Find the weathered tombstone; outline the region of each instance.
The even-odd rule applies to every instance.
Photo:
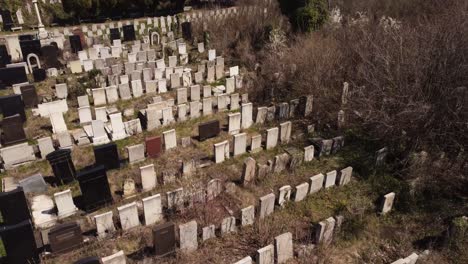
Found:
[[[112,197],[106,173],[106,169],[103,164],[98,166],[90,169],[86,169],[79,172],[76,177],[79,183],[83,199],[84,206],[87,212],[97,208],[101,206],[112,202]]]
[[[137,163],[145,160],[145,148],[143,144],[136,144],[138,145],[128,146],[126,147],[130,164]]]
[[[214,144],[215,163],[220,163],[224,162],[225,159],[229,157],[229,140],[228,142],[227,140],[222,142]]]
[[[154,164],[150,164],[139,168],[140,169],[141,181],[143,191],[147,191],[151,190],[156,187],[156,183],[157,181],[156,177],[156,173],[154,169]]]
[[[228,114],[228,130],[229,134],[234,135],[240,132],[241,124],[241,113],[235,113],[231,114]]]
[[[0,227],[0,237],[3,243],[6,255],[5,259],[6,263],[18,264],[27,263],[39,263],[39,252],[38,252],[35,238],[30,220],[25,220],[21,222],[13,225],[8,225]]]
[[[104,145],[96,146],[94,147],[95,163],[97,166],[102,165],[108,170],[120,168],[120,162],[118,154],[117,145],[114,143],[110,143]]]
[[[246,226],[251,225],[254,223],[255,219],[255,207],[252,205],[245,208],[241,209],[241,226]]]
[[[288,166],[290,162],[290,157],[287,153],[283,153],[283,154],[276,155],[274,161],[274,165],[273,172],[275,173],[279,173],[286,169]]]
[[[311,114],[313,105],[313,96],[311,95],[307,95],[309,96],[304,96],[300,98],[300,111],[303,116],[308,116]]]
[[[241,123],[242,128],[245,129],[250,128],[250,127],[253,123],[253,117],[252,119],[253,111],[253,104],[251,103],[245,103],[247,104],[242,104],[241,109],[242,116],[241,119],[242,119]]]
[[[301,184],[296,186],[294,201],[297,202],[302,201],[308,195],[309,191],[309,184],[306,182],[305,182]]]
[[[249,184],[253,182],[255,180],[256,168],[256,161],[251,157],[249,157],[244,160],[244,163],[242,177],[242,181],[244,186]]]
[[[174,223],[169,222],[167,223],[161,224],[157,226],[153,229],[153,236],[154,254],[159,257],[166,256],[175,252],[176,248],[176,244],[175,227]]]
[[[120,222],[123,230],[128,230],[135,227],[140,226],[140,224],[138,216],[138,211],[136,202],[132,202],[132,203],[117,207],[117,209],[119,213]]]
[[[223,190],[223,186],[221,181],[218,179],[213,179],[209,181],[207,185],[207,200],[210,201],[212,200],[221,194]]]
[[[161,200],[161,194],[157,194],[152,196],[148,197],[142,199],[144,212],[145,225],[151,225],[160,221],[163,219],[162,205]]]
[[[60,192],[54,194],[55,203],[57,207],[58,212],[57,214],[59,218],[65,218],[74,214],[78,211],[78,210],[73,201],[72,193],[71,193],[70,189]]]
[[[327,173],[326,173],[324,185],[325,188],[329,188],[333,186],[335,186],[336,178],[337,174],[336,170],[334,170]]]
[[[275,195],[272,193],[269,194],[261,197],[259,201],[260,201],[260,205],[259,216],[260,219],[264,219],[265,218],[272,213],[273,213],[274,209],[275,199]]]
[[[216,237],[215,230],[215,225],[211,225],[204,227],[202,230],[202,241],[205,241],[209,239],[214,238]]]
[[[270,244],[271,245],[269,245],[258,250],[257,249],[256,258],[256,263],[259,264],[274,264],[274,246]]]
[[[212,120],[214,121],[204,122],[206,123],[201,123],[198,128],[199,132],[199,140],[202,141],[203,141],[210,138],[216,137],[219,135],[220,131],[220,125],[218,120]]]
[[[348,184],[351,180],[353,168],[349,166],[341,170],[337,177],[336,185],[340,186]]]
[[[266,150],[268,150],[276,147],[278,140],[279,129],[276,127],[274,128],[267,129]]]
[[[260,135],[254,135],[256,136],[252,136],[251,141],[250,152],[252,153],[256,153],[260,151],[261,151],[262,147],[261,148],[262,140],[262,136]]]
[[[311,146],[304,147],[304,161],[307,162],[312,161],[314,158],[314,147],[313,145],[309,145]]]
[[[31,215],[26,198],[25,194],[22,187],[18,187],[13,190],[1,192],[0,195],[0,212],[2,216],[2,220],[4,225],[13,225],[21,222],[27,220],[31,220]]]
[[[180,248],[182,251],[187,253],[192,252],[198,249],[198,241],[197,236],[198,238],[197,231],[198,233],[197,227],[198,227],[197,223],[194,219],[193,221],[189,222],[188,223],[179,225],[180,236]]]
[[[99,238],[104,238],[110,233],[115,232],[115,226],[113,220],[113,213],[114,212],[110,211],[109,212],[97,215],[94,216],[95,223],[97,231],[97,234]]]
[[[294,257],[293,252],[293,246],[292,233],[288,232],[275,237],[275,238],[276,260],[278,264],[286,263],[291,259]]]
[[[333,141],[331,152],[332,154],[336,154],[337,152],[343,148],[344,144],[344,138],[343,136],[339,136],[332,139]]]
[[[233,152],[233,156],[236,156],[244,154],[246,152],[247,144],[247,134],[245,133],[241,133],[233,136],[234,147]]]
[[[82,43],[79,35],[71,35],[69,36],[69,40],[71,47],[72,53],[78,53],[78,52],[83,50]]]
[[[51,166],[57,181],[61,184],[66,184],[71,182],[75,180],[75,176],[76,172],[71,156],[71,150],[67,149],[60,149],[62,150],[57,150],[50,153],[45,156]]]
[[[25,193],[43,193],[47,191],[47,185],[43,177],[39,172],[38,174],[36,174],[26,178],[19,181],[19,187],[20,185],[23,189]]]
[[[8,65],[4,68],[0,68],[0,83],[2,83],[6,86],[11,86],[15,84],[28,82],[27,73],[25,67],[23,66],[8,67]]]
[[[292,188],[291,187],[290,185],[284,185],[286,186],[282,186],[279,190],[278,201],[277,201],[279,206],[284,207],[286,202],[290,201],[291,193]]]
[[[51,249],[53,253],[61,253],[69,251],[78,247],[83,243],[83,240],[80,227],[76,222],[67,223],[58,225],[53,227],[48,233],[48,237]]]
[[[380,149],[376,152],[375,159],[375,164],[376,166],[380,166],[384,164],[385,162],[386,157],[388,153],[388,149],[385,147],[381,149]]]
[[[395,197],[395,193],[393,192],[392,192],[385,195],[384,196],[382,200],[381,207],[381,211],[380,209],[381,214],[385,214],[389,212],[392,209]]]
[[[167,207],[172,210],[176,210],[183,207],[184,205],[184,195],[183,188],[179,188],[175,190],[174,191],[166,192],[167,200]]]
[[[319,244],[321,243],[328,247],[332,241],[333,237],[333,233],[336,221],[333,217],[330,217],[325,220],[320,222],[316,227],[316,243]]]
[[[171,130],[163,132],[164,143],[165,149],[166,151],[177,147],[177,141],[175,128]]]
[[[280,142],[284,144],[285,144],[289,143],[291,136],[292,126],[292,122],[290,121],[286,121],[288,122],[281,123],[280,126]]]
[[[317,192],[321,190],[322,189],[325,177],[321,172],[320,174],[310,177],[310,189],[309,194],[312,194]]]
[[[253,262],[252,258],[249,256],[246,257],[234,263],[235,264],[252,264]]]
[[[225,235],[225,234],[237,232],[236,220],[235,217],[231,216],[223,219],[221,225],[221,235]]]

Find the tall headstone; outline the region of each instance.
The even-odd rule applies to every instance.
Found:
[[[384,196],[382,200],[381,209],[381,213],[384,214],[388,213],[392,209],[395,197],[395,193],[393,192],[392,192],[385,195]]]
[[[111,193],[105,167],[104,165],[100,165],[93,168],[87,169],[80,171],[77,175],[77,179],[79,183],[83,199],[84,206],[87,212],[95,209],[101,206],[112,202],[113,199]]]
[[[176,248],[176,242],[175,225],[171,221],[167,223],[161,224],[157,226],[153,229],[153,236],[154,254],[159,257],[166,256],[175,252]]]
[[[259,264],[274,264],[274,246],[270,244],[271,245],[269,245],[258,250],[257,249],[256,258],[256,263]]]
[[[161,201],[161,197],[160,193],[152,196],[148,197],[142,199],[143,205],[145,224],[146,225],[151,225],[160,221],[163,219],[162,205]]]
[[[262,219],[266,218],[266,217],[272,213],[273,213],[274,209],[275,199],[275,195],[272,193],[269,194],[264,196],[263,195],[260,199],[260,203],[259,218]]]
[[[198,227],[197,223],[194,219],[193,221],[183,224],[179,225],[180,236],[180,249],[185,252],[187,253],[192,252],[198,249],[198,238],[197,231],[198,233],[197,227]]]
[[[39,252],[38,252],[35,238],[30,220],[25,220],[19,223],[11,225],[7,225],[0,227],[0,237],[3,243],[6,255],[5,259],[7,263],[17,264],[28,263],[39,263]]]
[[[292,233],[288,232],[275,237],[275,238],[276,259],[278,264],[286,263],[291,259],[294,257],[293,252],[293,246]]]

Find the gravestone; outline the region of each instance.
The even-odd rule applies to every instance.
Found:
[[[43,193],[47,191],[47,185],[44,179],[40,173],[39,173],[23,179],[19,181],[19,187],[20,185],[23,189],[25,193]]]
[[[2,223],[5,225],[14,225],[26,220],[31,220],[31,215],[26,198],[25,194],[22,187],[18,187],[13,190],[9,191],[0,192],[0,212],[2,216]]]
[[[234,135],[240,132],[241,124],[241,113],[235,113],[231,114],[228,114],[228,130],[229,134]]]
[[[30,220],[26,220],[19,223],[12,225],[7,225],[0,227],[0,237],[3,243],[6,255],[5,259],[6,263],[18,264],[29,263],[40,263],[39,254],[37,247],[35,238]]]
[[[279,129],[276,127],[274,128],[267,129],[267,133],[266,138],[267,136],[266,143],[266,150],[268,150],[276,147],[278,140]]]
[[[61,184],[66,184],[70,183],[75,180],[75,176],[76,172],[72,159],[71,154],[71,150],[67,149],[60,149],[62,150],[57,150],[47,154],[46,158],[51,166],[57,181]]]
[[[233,156],[236,156],[244,154],[246,152],[247,144],[247,134],[245,133],[241,133],[233,136],[234,147],[233,152]]]
[[[45,65],[44,66],[45,69],[54,68],[59,69],[63,66],[62,65],[58,59],[58,55],[59,51],[58,48],[53,45],[46,45],[41,47],[41,51],[43,60]]]
[[[69,36],[69,40],[71,47],[72,53],[78,53],[78,52],[83,50],[81,39],[79,35],[71,35]]]
[[[107,170],[116,169],[120,167],[120,163],[117,146],[115,143],[111,143],[103,145],[97,146],[94,147],[95,163],[97,165],[103,165]]]
[[[312,161],[314,158],[314,152],[315,150],[313,145],[309,145],[311,146],[304,147],[304,161],[307,162]]]
[[[179,235],[180,241],[180,248],[183,252],[188,253],[195,251],[198,249],[198,239],[197,231],[198,233],[197,227],[198,227],[197,223],[194,219],[193,221],[183,224],[179,225],[180,237]]]
[[[101,206],[112,202],[112,197],[106,173],[106,169],[104,165],[100,165],[93,168],[83,170],[78,173],[76,177],[79,183],[83,199],[84,206],[86,211],[90,211]]]
[[[20,47],[22,53],[23,59],[25,62],[27,59],[28,55],[33,54],[40,56],[41,54],[41,45],[40,40],[32,39],[28,39],[30,40],[21,40],[19,41]]]
[[[145,224],[146,225],[151,225],[160,221],[163,219],[162,205],[161,200],[161,195],[157,194],[152,196],[148,197],[142,199],[143,205]]]
[[[83,240],[80,227],[76,222],[67,223],[58,225],[53,227],[48,233],[48,237],[51,249],[53,253],[61,253],[66,252],[81,246]]]
[[[274,161],[274,165],[273,172],[275,173],[279,173],[286,169],[288,166],[290,161],[290,157],[287,153],[283,153],[283,154],[276,155]]]
[[[183,38],[187,41],[193,40],[192,39],[192,26],[190,22],[183,22],[182,25],[182,32]]]
[[[45,69],[39,68],[37,69],[33,69],[32,73],[33,75],[34,82],[40,82],[44,81],[47,77],[47,74]]]
[[[285,144],[289,143],[290,139],[291,139],[292,123],[291,121],[286,121],[288,122],[281,123],[280,126],[280,139],[281,143]]]
[[[271,245],[269,245],[258,250],[257,249],[256,258],[256,264],[274,264],[274,246],[270,244]]]
[[[110,28],[109,30],[110,36],[110,40],[112,41],[116,40],[120,40],[121,37],[120,32],[118,28]]]
[[[126,258],[125,254],[123,250],[118,251],[118,252],[106,257],[101,258],[102,264],[126,264]]]
[[[385,214],[389,212],[392,209],[395,197],[395,193],[393,192],[392,192],[385,195],[384,196],[382,200],[381,209],[381,214]]]
[[[290,185],[284,185],[286,186],[282,186],[279,190],[278,201],[277,201],[279,206],[282,207],[284,207],[286,203],[286,202],[290,201],[291,193],[292,188],[291,187]]]
[[[292,233],[288,232],[275,237],[275,241],[276,257],[277,264],[287,263],[288,261],[294,257],[293,246]]]
[[[256,168],[256,161],[251,157],[249,157],[244,160],[244,163],[242,177],[242,181],[244,186],[245,186],[251,183],[255,180]]]
[[[133,23],[129,25],[125,25],[122,27],[123,35],[123,41],[135,41],[136,39],[135,31]]]
[[[116,230],[115,227],[113,220],[113,213],[112,211],[97,215],[94,216],[94,218],[98,237],[102,239],[103,238],[105,238],[108,234],[113,232]]]
[[[220,163],[224,162],[226,158],[229,158],[229,141],[225,141],[214,144],[215,163]]]
[[[57,207],[58,212],[57,214],[59,218],[64,218],[72,215],[76,213],[78,210],[75,205],[73,201],[72,193],[71,193],[70,189],[60,192],[54,194],[55,203]]]
[[[241,209],[241,226],[246,226],[251,225],[254,223],[255,219],[255,207],[252,205],[245,208]]]
[[[139,168],[140,169],[141,181],[143,191],[148,191],[156,187],[156,183],[157,181],[156,177],[156,173],[154,169],[154,164],[150,164]]]
[[[117,211],[119,212],[120,222],[123,230],[128,230],[135,227],[140,226],[140,224],[138,216],[138,211],[136,202],[132,202],[132,203],[117,207]]]
[[[219,135],[220,131],[220,125],[218,120],[212,120],[214,121],[204,122],[206,123],[201,123],[198,128],[199,132],[199,140],[202,141],[203,141],[210,138],[216,137]]]
[[[12,95],[2,96],[0,98],[0,109],[3,114],[3,118],[19,114],[24,122],[25,120],[26,122],[26,115],[24,109],[24,103],[23,103],[21,95],[18,95],[14,94],[16,95]]]
[[[308,195],[309,191],[309,185],[307,182],[303,182],[305,183],[300,184],[295,187],[295,194],[294,201],[297,202],[304,200],[307,195]]]
[[[211,225],[204,227],[202,230],[202,241],[205,241],[209,239],[214,238],[216,237],[215,230],[215,225]]]
[[[126,147],[130,164],[131,164],[143,161],[145,160],[145,148],[143,144],[139,144],[132,146],[128,146]]]
[[[324,181],[325,177],[321,172],[320,174],[310,177],[310,189],[309,194],[312,194],[317,192],[321,190],[324,184]]]
[[[337,174],[336,170],[334,170],[327,173],[326,172],[324,186],[325,188],[329,188],[335,186],[336,178]]]
[[[19,143],[24,142],[27,140],[23,127],[23,121],[20,115],[16,114],[17,115],[10,116],[3,118],[2,123],[1,121],[2,133],[2,145],[7,146]]]
[[[259,218],[262,219],[266,218],[269,215],[273,213],[274,209],[275,199],[275,195],[272,193],[269,194],[264,196],[263,196],[259,199],[260,203]]]
[[[150,137],[145,139],[146,153],[148,157],[152,158],[156,158],[160,156],[162,151],[162,144],[161,137],[159,136],[155,137]]]
[[[253,262],[252,258],[249,256],[246,257],[234,263],[235,264],[252,264]]]
[[[16,67],[10,67],[0,68],[0,83],[2,83],[6,86],[11,86],[15,84],[28,82],[27,74],[26,69],[22,66]]]
[[[231,216],[223,219],[221,225],[221,234],[223,235],[229,233],[237,232],[236,220],[235,217]]]
[[[166,151],[177,147],[177,141],[175,128],[171,130],[163,132],[164,141],[165,149]]]
[[[157,257],[161,257],[166,256],[175,252],[176,248],[176,242],[175,225],[171,221],[167,223],[161,224],[157,226],[153,229],[153,241],[154,253]]]
[[[25,107],[28,108],[33,108],[37,106],[39,101],[39,99],[34,85],[25,85],[20,87],[22,97],[24,104]]]
[[[348,184],[351,180],[353,168],[349,166],[340,171],[337,177],[337,180],[336,185],[340,186]]]

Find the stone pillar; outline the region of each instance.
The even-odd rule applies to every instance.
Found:
[[[42,22],[38,5],[38,0],[33,0],[32,2],[34,5],[38,21],[39,35],[40,38],[43,39],[47,38],[48,36],[48,32],[46,31]]]

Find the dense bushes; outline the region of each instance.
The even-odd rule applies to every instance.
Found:
[[[296,29],[304,32],[308,32],[319,29],[328,19],[328,8],[326,0],[280,0],[280,6],[284,14],[286,14],[289,18],[295,28]]]

